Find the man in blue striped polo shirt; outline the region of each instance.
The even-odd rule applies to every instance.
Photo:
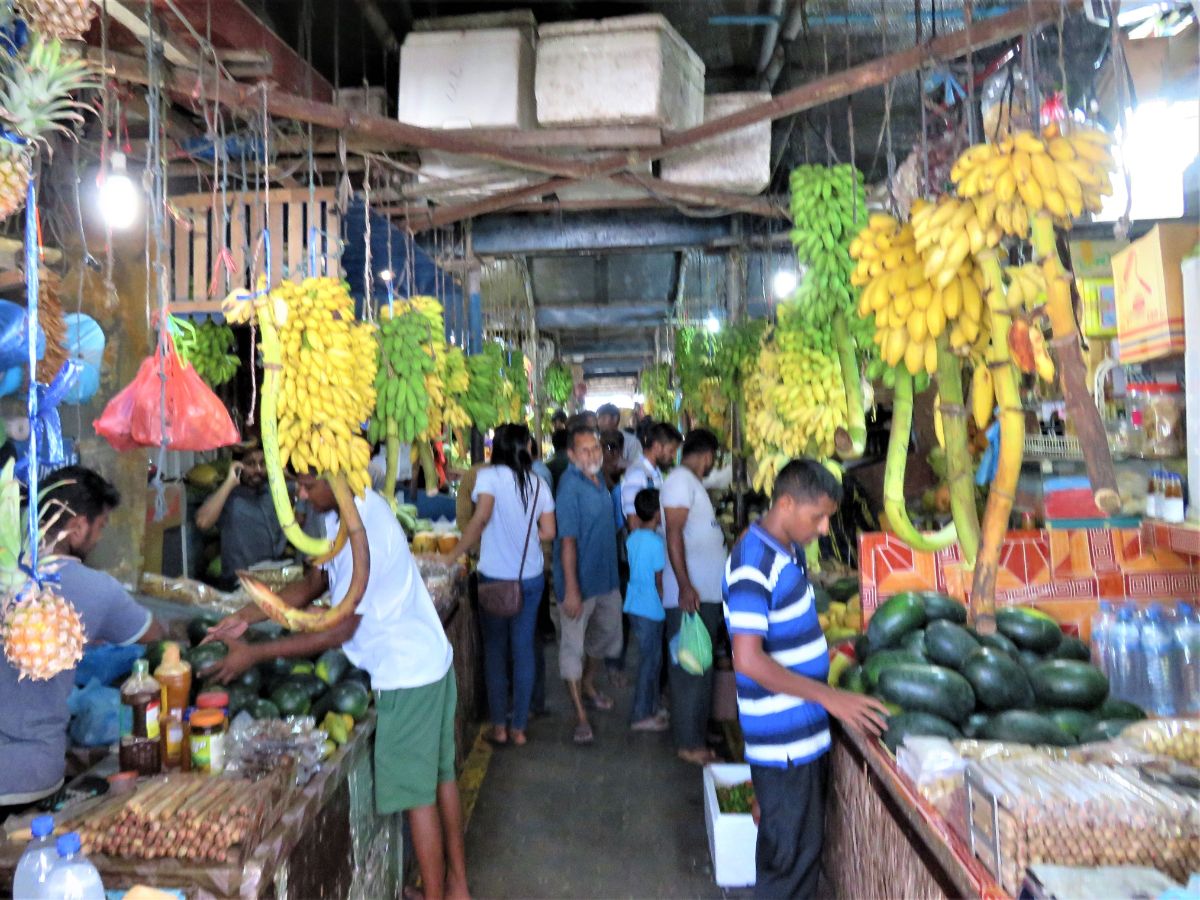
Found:
[[[723,589],[727,626],[732,639],[740,721],[745,739],[745,752],[761,814],[756,852],[756,896],[768,898],[816,897],[823,835],[826,753],[830,746],[829,715],[850,727],[876,736],[884,730],[887,712],[880,700],[828,687],[828,648],[818,620],[812,587],[808,582],[802,547],[828,532],[829,518],[837,509],[843,492],[840,484],[825,467],[811,460],[797,459],[785,466],[775,481],[771,509],[737,543],[727,564]]]

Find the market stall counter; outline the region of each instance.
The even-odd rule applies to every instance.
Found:
[[[372,756],[375,716],[372,708],[334,755],[320,763],[312,776],[298,785],[291,769],[266,775],[273,785],[261,792],[257,808],[240,810],[232,798],[250,788],[245,782],[216,786],[237,776],[206,777],[185,773],[140,780],[136,792],[123,802],[114,792],[55,815],[61,824],[93,835],[93,846],[119,827],[132,823],[138,834],[172,826],[135,818],[144,814],[177,819],[195,808],[228,822],[244,836],[223,855],[218,849],[209,860],[165,857],[150,859],[92,851],[88,853],[109,890],[138,885],[182,889],[189,898],[230,897],[300,898],[398,895],[403,876],[401,817],[375,815]],[[456,729],[461,766],[476,719],[477,637],[463,570],[437,570],[436,562],[421,560],[423,574],[454,650],[456,677],[460,687]],[[140,597],[176,635],[204,606],[189,602],[176,583],[172,599],[163,599],[167,584],[152,578],[141,585],[156,595]],[[11,892],[14,869],[25,844],[18,833],[0,844],[0,894]],[[83,774],[108,778],[118,770],[115,753],[106,753]],[[11,820],[3,826],[7,835],[23,823]],[[155,800],[138,801],[153,787]]]

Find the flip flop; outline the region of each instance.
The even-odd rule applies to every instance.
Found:
[[[613,709],[614,704],[613,700],[600,692],[590,695],[586,699],[588,704],[594,709],[601,711],[609,711]]]
[[[575,727],[573,738],[573,743],[580,745],[586,745],[591,744],[594,740],[594,734],[589,724],[580,724]]]

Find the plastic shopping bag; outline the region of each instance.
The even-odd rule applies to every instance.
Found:
[[[74,689],[68,699],[68,709],[71,715],[68,731],[72,743],[82,746],[104,746],[117,742],[120,737],[120,714],[121,708],[120,691],[116,688],[103,685],[93,677],[85,687]]]
[[[712,667],[712,643],[706,627],[698,614],[693,612],[683,614],[679,637],[677,656],[680,667],[691,675],[702,675]]]
[[[135,397],[135,389],[145,370],[154,368],[154,358],[150,357],[143,361],[136,378],[109,401],[102,413],[92,424],[96,433],[105,438],[116,451],[123,452],[135,449],[140,445],[131,436],[131,420]]]

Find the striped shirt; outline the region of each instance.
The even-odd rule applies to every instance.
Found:
[[[824,682],[829,674],[828,648],[818,620],[812,588],[808,581],[802,555],[796,548],[786,549],[759,525],[754,523],[728,559],[723,587],[725,615],[729,633],[762,636],[764,650],[773,660],[795,674]],[[745,739],[745,758],[750,764],[781,768],[813,762],[830,748],[828,716],[823,706],[789,695],[770,692],[739,672],[736,677],[740,721]]]

